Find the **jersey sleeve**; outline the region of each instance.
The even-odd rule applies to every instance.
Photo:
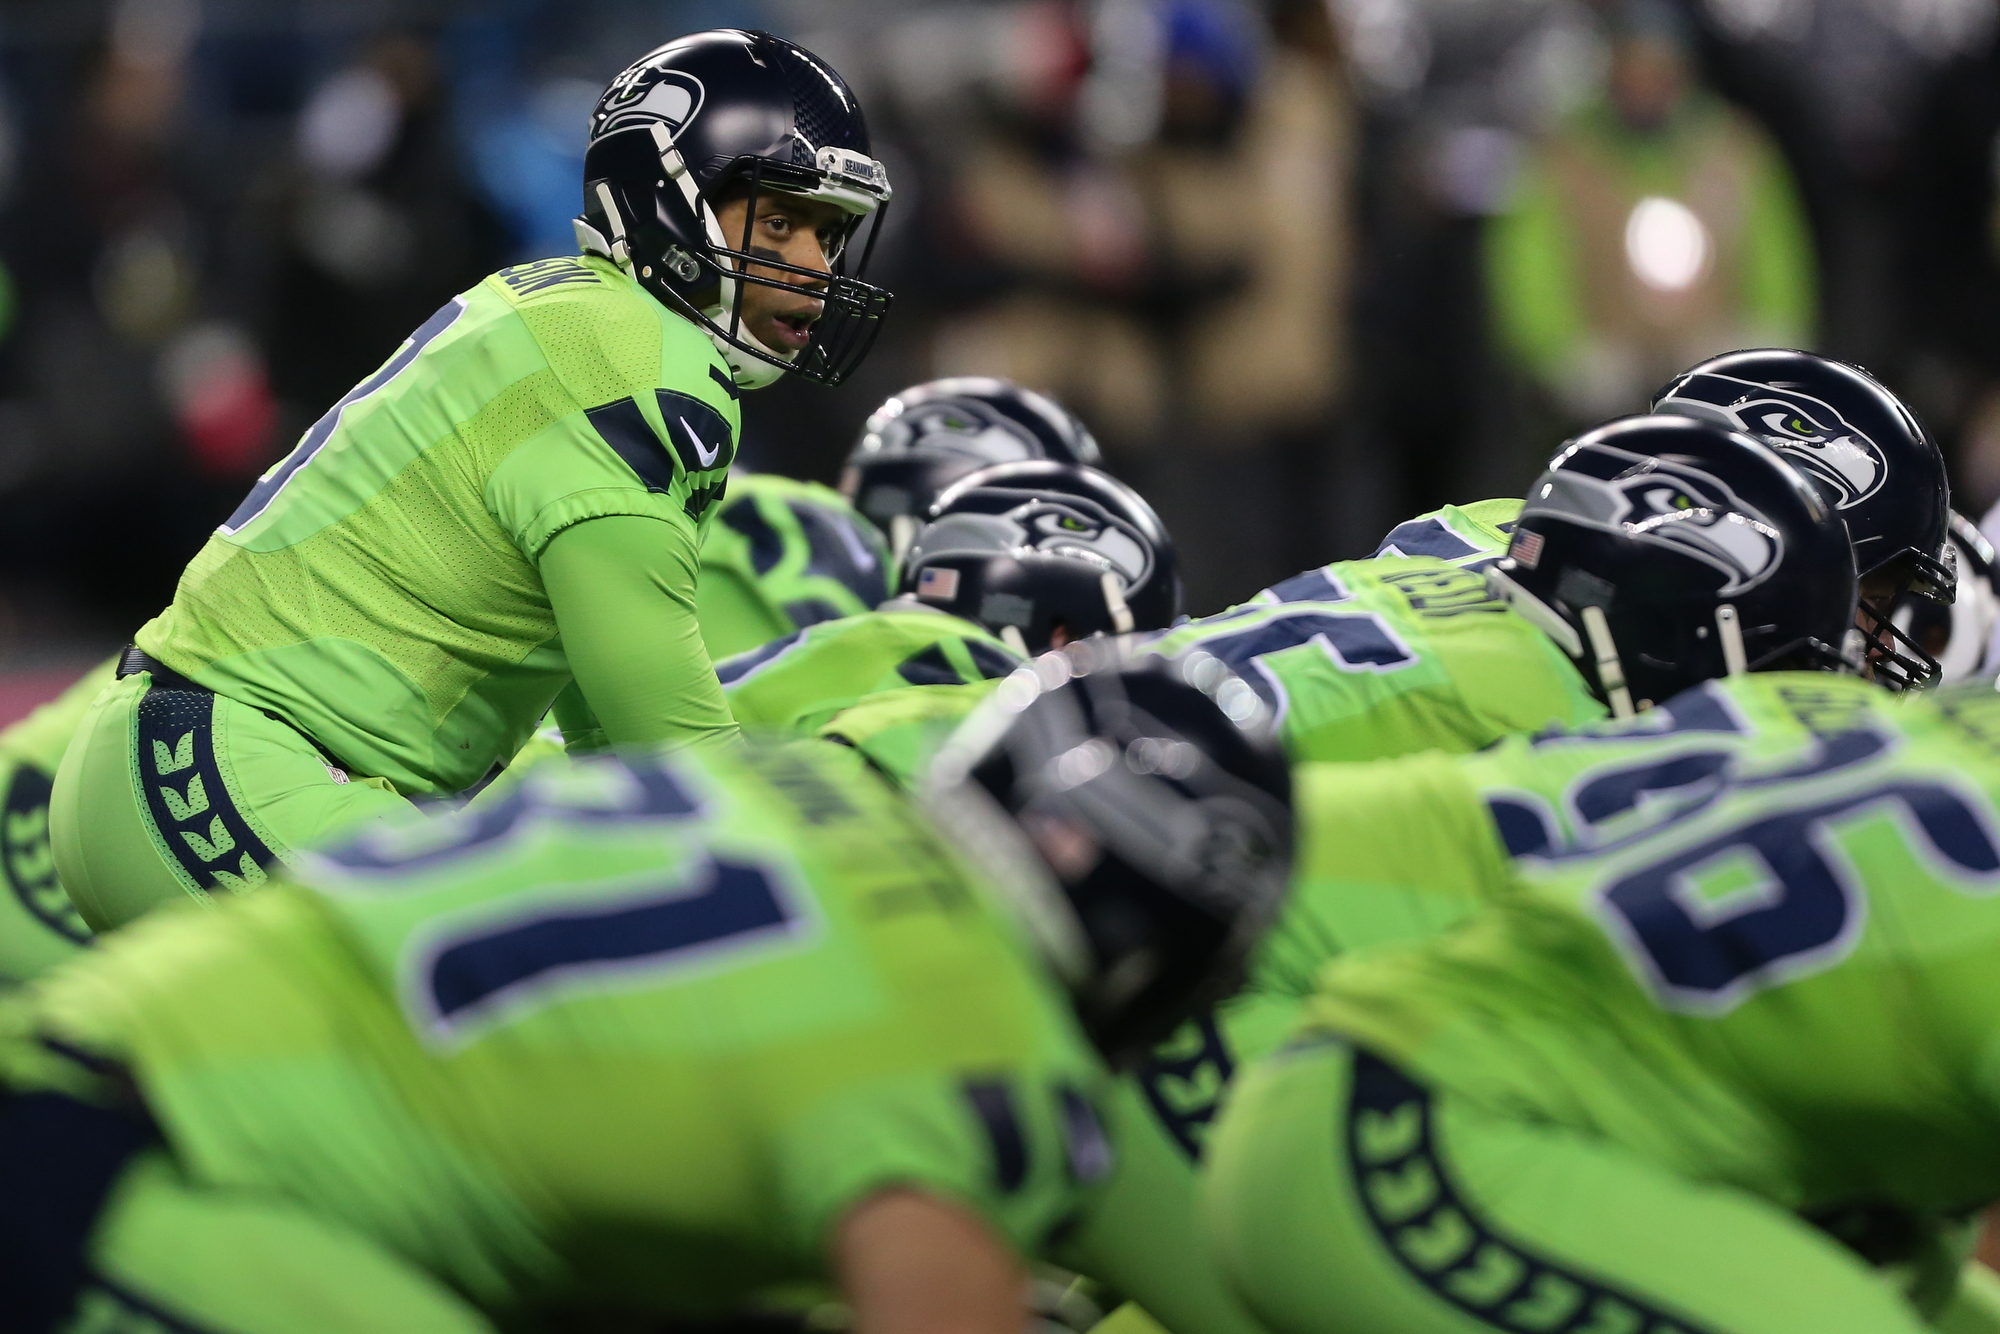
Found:
[[[610,744],[696,743],[730,739],[737,731],[704,647],[695,615],[696,552],[683,528],[643,516],[605,516],[567,529],[546,550],[540,567],[572,672],[585,703]]]
[[[831,1228],[853,1207],[886,1188],[908,1187],[951,1199],[975,1211],[1018,1252],[1031,1255],[1078,1206],[1086,1189],[1110,1174],[1111,1147],[1094,1107],[1073,1088],[1020,1068],[958,1079],[946,1073],[914,1074],[863,1085],[816,1107],[779,1135],[778,1164],[781,1198],[798,1233],[792,1241],[804,1253],[821,1253]]]
[[[606,516],[642,516],[682,525],[697,536],[713,506],[722,498],[741,423],[734,391],[718,368],[712,346],[690,324],[664,312],[649,297],[624,289],[629,278],[592,269],[584,274],[593,283],[564,296],[549,292],[508,296],[547,364],[488,405],[483,413],[526,412],[530,403],[564,408],[552,422],[516,445],[493,468],[486,482],[487,507],[526,557],[536,562],[551,539],[571,525]]]

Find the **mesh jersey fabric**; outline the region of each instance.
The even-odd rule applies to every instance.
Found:
[[[570,674],[537,565],[548,542],[571,525],[605,515],[657,518],[660,541],[683,549],[689,571],[733,458],[740,421],[736,393],[710,341],[604,260],[562,257],[503,269],[446,305],[379,370],[334,406],[262,480],[186,569],[170,607],[139,631],[139,646],[191,680],[285,719],[355,772],[386,779],[406,795],[458,792],[526,740]]]

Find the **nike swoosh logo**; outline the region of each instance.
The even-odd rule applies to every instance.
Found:
[[[720,446],[705,449],[701,440],[684,418],[680,416],[679,421],[694,447],[694,451],[701,468],[705,470],[714,466],[720,454]]]

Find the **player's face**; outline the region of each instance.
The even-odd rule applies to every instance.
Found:
[[[848,217],[832,204],[762,190],[751,218],[747,198],[733,199],[717,207],[717,219],[726,242],[732,248],[821,274],[829,272],[831,259],[837,253]],[[742,304],[743,326],[767,347],[789,357],[802,351],[810,344],[812,327],[822,314],[823,302],[811,294],[822,286],[814,279],[752,264],[748,273],[785,284],[782,288],[753,283],[744,285]]]
[[[1860,599],[1856,609],[1855,623],[1868,640],[1868,674],[1873,678],[1875,663],[1895,649],[1885,624],[1871,612],[1871,607],[1889,608],[1904,590],[1902,581],[1896,576],[1878,570],[1862,578],[1859,589]]]

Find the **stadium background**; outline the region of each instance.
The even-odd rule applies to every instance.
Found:
[[[444,299],[504,263],[569,250],[586,111],[602,84],[637,53],[680,32],[718,25],[763,26],[820,51],[857,86],[897,189],[876,270],[898,303],[873,359],[839,391],[788,383],[745,400],[747,463],[830,481],[867,411],[893,388],[943,372],[999,372],[1058,393],[1093,424],[1118,471],[1152,497],[1181,542],[1192,611],[1203,614],[1305,565],[1364,554],[1395,519],[1444,502],[1518,493],[1569,426],[1638,407],[1667,371],[1729,346],[1783,341],[1864,363],[1915,403],[1945,445],[1961,510],[1977,515],[2000,494],[2000,63],[1995,0],[793,0],[7,0],[0,21],[0,722],[48,696],[165,603],[181,566],[257,474]]]

